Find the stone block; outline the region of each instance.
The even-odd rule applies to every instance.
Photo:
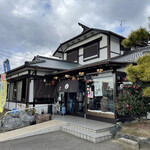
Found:
[[[51,119],[51,115],[49,114],[39,114],[41,115],[36,115],[36,123],[41,123],[47,121],[49,121]]]
[[[127,148],[134,149],[134,150],[138,150],[139,149],[139,145],[138,142],[133,141],[125,138],[119,138],[119,140],[118,138],[119,142]]]

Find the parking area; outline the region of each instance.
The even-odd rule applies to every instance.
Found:
[[[11,141],[0,143],[0,150],[123,150],[123,149],[111,141],[107,141],[95,144],[76,137],[72,135],[65,133],[61,131],[56,131],[58,132],[53,132],[45,134],[29,137]]]

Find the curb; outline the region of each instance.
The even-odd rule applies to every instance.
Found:
[[[127,147],[130,146],[130,143],[132,146],[132,142],[134,146],[135,142],[138,144],[138,149],[147,150],[149,150],[150,148],[150,138],[141,137],[128,134],[123,134],[125,133],[118,132],[115,137],[117,139],[121,141],[124,141],[125,142]],[[129,147],[131,148],[133,146]]]

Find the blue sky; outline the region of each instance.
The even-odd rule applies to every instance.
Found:
[[[59,44],[79,34],[82,30],[80,26],[78,26],[78,21],[92,28],[98,28],[103,29],[110,30],[119,34],[126,36],[133,30],[135,30],[140,27],[148,28],[148,21],[147,17],[150,16],[150,2],[146,0],[142,0],[142,2],[138,0],[106,0],[108,1],[100,0],[0,0],[0,65],[0,74],[3,70],[3,61],[7,58],[10,60],[11,68],[14,68],[24,64],[24,61],[30,61],[36,55],[41,55],[51,57],[53,53],[57,48]],[[120,19],[125,19],[125,20],[121,29],[120,25]]]

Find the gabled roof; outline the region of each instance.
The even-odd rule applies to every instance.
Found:
[[[81,66],[77,63],[70,62],[68,61],[62,60],[55,58],[51,58],[37,55],[32,61],[28,62],[25,63],[28,64],[30,66],[42,67],[47,68],[59,70],[63,70],[75,68]]]
[[[75,68],[81,66],[80,64],[67,61],[56,59],[58,58],[51,58],[37,55],[37,56],[34,57],[32,61],[26,61],[24,64],[24,65],[18,67],[11,70],[7,72],[7,75],[11,73],[15,73],[17,70],[17,72],[19,71],[34,70],[34,69],[39,70],[47,71],[51,72],[56,71],[61,71]]]
[[[150,46],[145,46],[147,47],[138,48],[134,50],[128,51],[124,54],[120,56],[115,57],[110,60],[113,62],[123,62],[121,63],[125,62],[124,63],[128,62],[132,63],[136,62],[137,59],[142,56],[146,53],[150,53]]]
[[[102,33],[108,35],[113,35],[120,38],[120,39],[124,39],[126,38],[122,36],[111,31],[107,30],[98,29],[94,28],[90,28],[80,23],[78,23],[83,29],[82,33],[64,42],[60,44],[56,51],[54,52],[53,56],[56,56],[56,53],[62,53],[70,46],[77,43],[82,41],[97,34]]]

